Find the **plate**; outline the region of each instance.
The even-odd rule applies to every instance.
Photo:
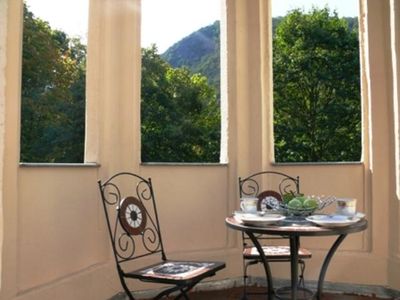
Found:
[[[336,215],[340,215],[345,216],[349,218],[355,218],[364,219],[366,215],[365,214],[361,212],[357,212],[353,215],[349,215],[341,214],[336,212]]]
[[[337,215],[311,215],[313,216],[306,217],[306,220],[323,227],[342,227],[351,225],[361,220],[361,218],[353,216]]]
[[[267,214],[263,215],[251,214],[235,214],[235,218],[240,221],[244,224],[254,226],[263,226],[272,224],[282,220],[285,219],[285,216],[277,214]]]
[[[357,213],[353,216],[356,218],[363,219],[365,218],[365,214],[361,212],[356,212]]]

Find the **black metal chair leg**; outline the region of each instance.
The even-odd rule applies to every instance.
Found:
[[[244,269],[243,282],[243,294],[241,299],[243,300],[247,300],[247,278],[248,280],[247,272],[248,264],[244,262],[243,264]]]
[[[173,299],[177,300],[181,298],[182,297],[186,300],[190,300],[186,292],[189,290],[184,291],[186,290],[182,289],[180,289],[180,294],[176,297]]]
[[[130,290],[126,287],[126,284],[125,287],[123,283],[123,287],[127,296],[129,299],[130,300],[135,300],[135,299],[132,295]]]
[[[263,262],[264,269],[266,276],[267,282],[268,298],[272,299],[274,294],[273,284],[272,280],[272,276],[269,264],[263,249],[254,234],[250,232],[246,232],[246,233],[252,241],[258,252],[260,256],[261,261]]]
[[[135,300],[135,299],[132,294],[128,287],[127,286],[124,279],[123,275],[119,273],[119,276],[121,284],[125,292],[129,299],[130,300]]]
[[[177,300],[181,298],[182,297],[184,297],[184,299],[189,300],[189,298],[187,294],[187,292],[188,292],[199,282],[197,281],[189,285],[184,287],[179,288],[180,292],[180,294],[175,297],[175,300]]]
[[[175,286],[164,290],[157,295],[153,300],[163,299],[161,298],[166,297],[172,293],[176,291],[180,291],[182,288],[179,286]]]
[[[241,298],[242,300],[246,300],[247,298],[246,293],[247,295],[247,275],[244,275],[243,278],[243,293]]]
[[[299,287],[303,287],[303,288],[305,287],[304,276],[305,266],[305,262],[303,260],[299,260],[300,270],[300,272],[298,284]]]

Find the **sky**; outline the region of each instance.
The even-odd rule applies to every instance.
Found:
[[[353,17],[358,16],[359,12],[358,0],[272,0],[272,16],[282,16],[286,15],[287,11],[292,10],[296,8],[301,8],[307,11],[314,6],[321,8],[328,6],[331,10],[335,9],[340,17]]]
[[[160,53],[162,53],[176,42],[193,32],[203,27],[207,26],[220,19],[221,11],[221,0],[142,0],[142,47],[147,47],[154,43],[156,44]],[[72,36],[79,36],[85,43],[87,39],[88,7],[88,0],[26,0],[26,2],[35,16],[39,17],[49,22],[51,27],[55,29],[60,29]],[[307,12],[312,6],[323,7],[327,5],[332,9],[336,9],[340,16],[349,16],[353,17],[358,15],[358,0],[272,0],[272,12],[273,16],[284,16],[286,12],[295,8],[304,8]]]
[[[156,43],[160,53],[164,52],[167,48],[184,37],[201,28],[211,24],[217,20],[220,20],[221,12],[221,0],[142,0],[142,42],[141,40],[142,47],[147,47],[154,43]]]
[[[49,22],[50,26],[54,29],[60,29],[65,32],[74,37],[80,37],[85,42],[87,39],[88,17],[88,0],[25,0],[25,2],[36,17],[39,17],[44,20]]]

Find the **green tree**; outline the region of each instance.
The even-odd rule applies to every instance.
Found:
[[[69,38],[64,32],[51,29],[48,23],[36,17],[24,5],[23,64],[22,89],[21,162],[45,162],[62,163],[83,162],[85,105],[85,80],[86,46],[81,44],[79,40]],[[219,158],[220,123],[219,106],[216,100],[215,89],[208,85],[206,77],[191,72],[186,68],[173,68],[158,56],[156,48],[143,49],[142,108],[142,161],[175,162],[217,162]]]
[[[359,63],[359,50],[358,35],[356,31],[350,29],[346,21],[339,18],[335,12],[331,14],[328,8],[322,9],[313,8],[308,14],[298,9],[291,12],[281,20],[277,26],[273,41],[274,120],[275,150],[275,159],[279,162],[312,162],[335,161],[359,161],[361,153],[361,113]]]
[[[208,85],[207,78],[199,74],[193,74],[186,68],[173,68],[160,57],[155,46],[142,50],[141,123],[142,141],[142,161],[147,162],[218,162],[220,146],[220,119],[219,106],[216,100],[215,89]]]
[[[64,32],[57,30],[52,30],[47,22],[35,17],[24,4],[23,58],[22,65],[21,154],[21,161],[28,162],[57,162],[72,163],[83,162],[84,142],[85,98],[85,81],[86,47],[76,39],[70,39]]]

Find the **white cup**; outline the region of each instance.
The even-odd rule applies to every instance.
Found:
[[[247,213],[257,213],[257,210],[258,198],[254,197],[244,197],[240,199],[240,206],[241,210]]]
[[[342,215],[354,216],[356,213],[356,207],[357,199],[353,198],[337,198],[336,205],[336,213]]]

